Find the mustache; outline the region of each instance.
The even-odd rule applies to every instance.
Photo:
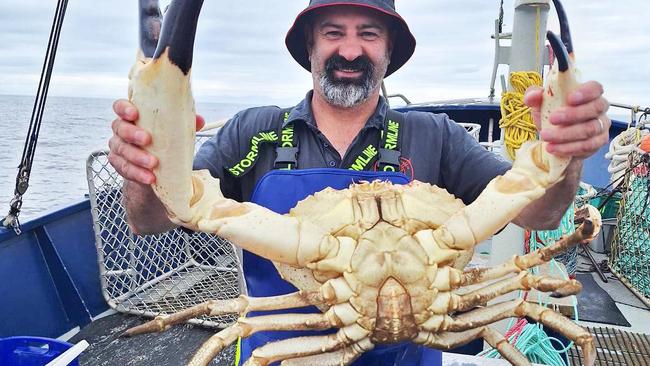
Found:
[[[374,68],[372,63],[368,56],[362,55],[351,61],[349,61],[343,57],[339,55],[334,55],[326,61],[325,68],[326,72],[331,76],[335,70],[339,70],[360,71],[365,75],[371,75]]]

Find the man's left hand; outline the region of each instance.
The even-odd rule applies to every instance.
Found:
[[[547,151],[555,155],[585,159],[592,155],[604,145],[609,142],[609,129],[612,121],[607,117],[606,113],[609,108],[609,103],[603,96],[603,87],[599,82],[590,81],[580,85],[567,98],[567,105],[553,112],[550,116],[551,127],[540,130],[540,138],[544,141],[548,142]],[[527,90],[524,100],[527,105],[532,108],[533,118],[540,129],[540,113],[544,90],[540,87],[532,87]]]

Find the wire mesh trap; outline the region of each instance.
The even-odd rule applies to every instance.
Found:
[[[100,151],[89,155],[86,167],[103,295],[110,306],[120,312],[150,316],[173,313],[211,299],[233,299],[246,291],[236,248],[229,242],[214,235],[202,233],[190,233],[179,228],[159,235],[137,236],[132,234],[126,221],[121,189],[123,180],[108,162],[107,151]],[[235,321],[237,314],[194,319],[189,322],[206,326],[223,328]],[[197,146],[210,136],[198,135]]]

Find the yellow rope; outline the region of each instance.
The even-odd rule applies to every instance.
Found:
[[[510,82],[514,91],[506,92],[502,95],[501,106],[501,112],[502,118],[499,125],[504,131],[504,141],[509,157],[514,160],[516,151],[524,142],[537,139],[537,129],[535,125],[529,108],[524,103],[524,94],[527,88],[533,85],[542,86],[542,79],[540,74],[536,72],[513,72],[510,76]]]

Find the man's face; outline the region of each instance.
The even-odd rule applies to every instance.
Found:
[[[388,19],[377,12],[351,6],[336,6],[319,10],[314,17],[312,22],[310,42],[310,54],[311,68],[315,86],[329,103],[341,107],[352,107],[366,101],[379,87],[390,61],[391,46]]]

